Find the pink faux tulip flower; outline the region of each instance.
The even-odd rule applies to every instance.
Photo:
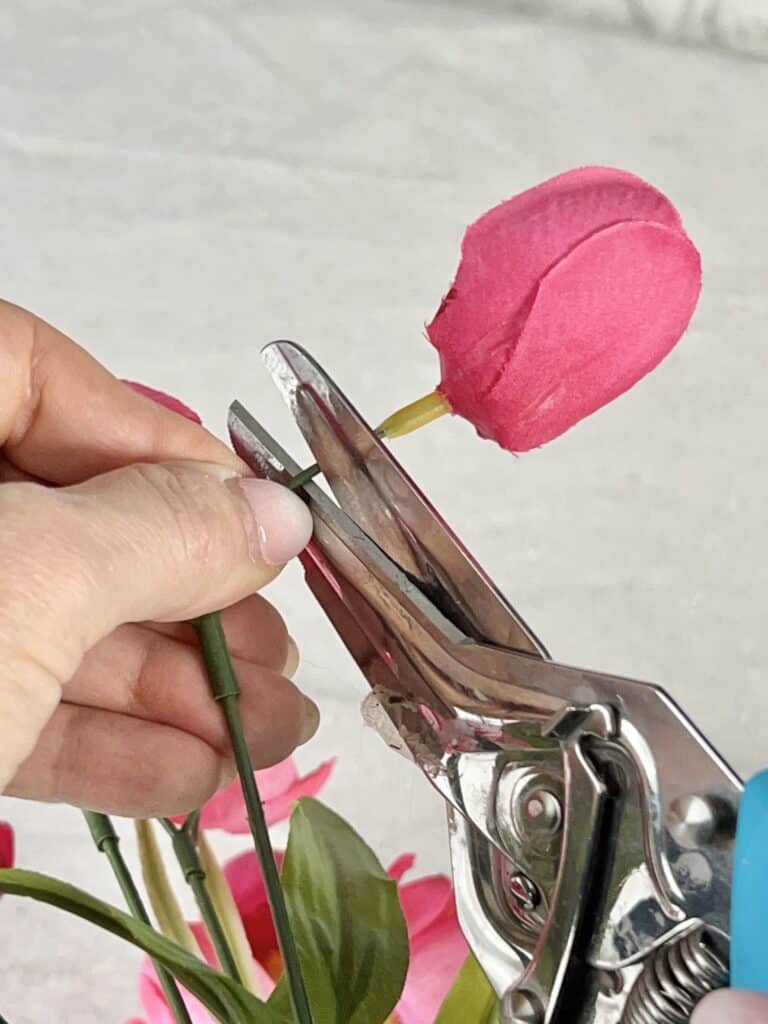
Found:
[[[603,167],[585,167],[559,175],[494,207],[466,230],[457,277],[426,332],[440,355],[442,378],[437,390],[452,410],[472,422],[481,436],[496,440],[503,448],[520,452],[542,445],[633,386],[668,354],[687,327],[700,293],[701,275],[699,254],[684,232],[678,212],[661,192],[629,172]]]

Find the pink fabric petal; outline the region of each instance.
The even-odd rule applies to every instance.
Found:
[[[680,230],[679,213],[662,193],[635,175],[619,169],[603,167],[583,167],[563,173],[517,195],[488,211],[467,229],[462,245],[462,257],[453,285],[429,327],[430,340],[443,352],[456,348],[460,357],[470,339],[476,340],[510,317],[521,304],[546,271],[572,248],[599,229],[627,220],[655,221]]]
[[[683,234],[660,225],[636,222],[616,225],[595,234],[558,262],[539,284],[519,334],[510,338],[504,329],[488,336],[478,348],[495,368],[494,379],[483,388],[481,405],[474,404],[477,396],[474,391],[467,412],[481,435],[491,437],[510,450],[525,451],[549,441],[632,386],[657,365],[678,341],[693,313],[700,290],[700,264],[697,251]],[[459,388],[448,396],[458,413],[470,391]]]
[[[306,776],[299,777],[293,759],[289,758],[274,767],[256,772],[255,776],[261,795],[268,826],[288,818],[293,804],[302,797],[316,795],[326,783],[334,767],[333,760],[324,763]],[[201,816],[201,826],[205,829],[220,829],[237,835],[250,831],[239,781],[237,779],[221,790],[205,804]]]
[[[142,1005],[147,1018],[147,1024],[175,1024],[174,1017],[166,1001],[155,972],[154,967],[149,959],[145,957],[139,979],[139,994]],[[216,1020],[196,998],[180,986],[180,991],[184,1002],[189,1012],[192,1024],[217,1024]]]
[[[255,772],[255,776],[263,801],[271,801],[293,786],[300,777],[293,757],[289,757],[274,766]]]
[[[440,388],[456,412],[473,422],[481,436],[493,438],[506,448],[521,452],[547,442],[633,385],[668,353],[686,328],[700,291],[699,255],[684,233],[676,210],[661,193],[633,175],[607,168],[582,168],[553,179],[494,208],[467,230],[455,283],[428,328],[429,338],[440,353],[442,376]]]
[[[201,951],[207,963],[216,969],[220,969],[212,942],[202,922],[191,922],[190,927]],[[256,958],[253,963],[254,972],[258,986],[258,994],[263,998],[268,998],[276,984]],[[268,952],[272,952],[272,946]]]
[[[411,853],[407,853],[399,856],[390,866],[387,871],[388,875],[395,880],[400,882],[405,874],[415,865],[415,855]]]
[[[139,995],[147,1017],[146,1022],[139,1020],[133,1024],[175,1024],[173,1015],[169,1008],[158,980],[154,966],[148,957],[143,960],[139,981]],[[215,1019],[199,1000],[180,986],[182,997],[190,1013],[192,1024],[216,1024]],[[259,998],[267,999],[275,987],[275,983],[259,963],[254,961],[254,972],[258,988]],[[192,924],[192,929],[205,954],[210,965],[216,966],[212,948],[202,925]]]
[[[329,778],[335,765],[335,759],[323,763],[307,775],[296,779],[289,787],[281,792],[276,792],[270,797],[264,794],[264,809],[268,825],[284,820],[290,816],[293,806],[300,798],[315,796],[322,790]]]
[[[253,851],[247,851],[227,862],[224,867],[224,873],[240,913],[254,958],[265,965],[277,948],[277,940],[270,913],[264,881],[256,855]],[[283,853],[275,850],[275,857],[279,868],[282,864]]]
[[[14,833],[11,825],[5,822],[0,822],[0,868],[11,868],[14,864],[14,850],[15,844]]]
[[[197,413],[191,409],[178,399],[163,392],[149,387],[140,383],[126,380],[122,381],[137,392],[157,403],[197,423],[201,423],[201,420]]]
[[[399,896],[408,929],[409,937],[412,943],[432,925],[442,917],[447,909],[454,908],[453,892],[450,880],[441,874],[420,879],[400,887]]]
[[[411,941],[411,959],[404,990],[395,1012],[399,1024],[427,1024],[434,1020],[469,951],[467,944],[460,930],[453,903],[438,919]]]
[[[217,961],[214,948],[206,929],[202,922],[188,922],[200,950],[206,962],[211,966],[216,967]]]

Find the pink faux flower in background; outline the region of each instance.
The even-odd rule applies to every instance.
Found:
[[[404,990],[391,1018],[392,1024],[432,1024],[469,951],[458,924],[451,881],[444,875],[435,875],[402,884],[403,875],[413,867],[415,857],[405,853],[390,866],[389,874],[399,882],[399,896],[408,928],[410,962]],[[266,894],[255,854],[249,851],[229,862],[225,872],[243,921],[254,958],[276,982],[283,970],[270,917]]]
[[[0,869],[5,868],[12,868],[14,865],[14,850],[15,842],[13,829],[9,823],[0,821]],[[0,893],[0,898],[2,897],[2,893]]]
[[[562,174],[512,198],[487,212],[465,231],[460,264],[452,286],[426,332],[440,355],[442,378],[437,390],[452,410],[472,422],[481,436],[496,440],[502,447],[519,452],[543,445],[633,386],[665,357],[683,334],[695,309],[701,285],[700,256],[684,231],[677,211],[663,194],[633,174],[611,168],[585,167]]]
[[[262,990],[260,994],[265,997],[271,992],[282,969],[264,883],[255,853],[250,851],[231,860],[225,867],[224,872],[241,915],[254,959],[254,969]],[[334,761],[326,762],[305,776],[300,776],[291,757],[275,766],[255,773],[265,806],[265,812],[270,826],[290,816],[292,804],[303,796],[315,796],[327,781],[333,768]],[[219,828],[236,833],[248,831],[239,782],[235,782],[214,796],[202,809],[200,825],[205,829]],[[147,957],[142,966],[139,982],[139,994],[146,1017],[146,1022],[135,1019],[125,1024],[173,1024],[173,1016],[166,1002],[151,961]],[[184,997],[194,1024],[213,1024],[213,1019],[204,1007],[186,991]],[[201,924],[195,923],[192,927],[202,951],[209,963],[215,966],[216,960]],[[276,863],[281,867],[283,854],[276,850]]]
[[[399,896],[408,927],[410,950],[410,964],[403,993],[390,1020],[391,1024],[432,1024],[469,951],[459,927],[450,880],[441,874],[399,885]],[[248,851],[228,862],[225,873],[243,921],[264,998],[269,995],[282,974],[282,965],[263,881],[255,853]],[[139,988],[146,1021],[133,1020],[125,1024],[173,1024],[173,1019],[149,959],[142,966]],[[215,1024],[210,1014],[192,997],[184,993],[194,1024]],[[390,867],[390,874],[399,881],[414,863],[414,856],[406,853]],[[202,929],[194,924],[195,933],[209,962],[216,963],[207,941],[201,943]],[[282,863],[282,854],[277,854],[278,864]]]
[[[288,758],[277,765],[254,773],[263,805],[266,819],[269,826],[289,817],[292,805],[301,797],[317,795],[329,778],[334,766],[334,760],[325,762],[304,777],[299,775],[293,758]],[[217,829],[236,834],[248,833],[250,829],[239,779],[235,779],[211,798],[203,807],[200,820],[201,827],[206,830]]]
[[[391,1019],[392,1024],[431,1024],[468,953],[468,948],[459,928],[450,880],[446,876],[436,875],[402,884],[402,878],[414,865],[414,856],[406,853],[392,864],[388,872],[399,884],[399,896],[407,924],[411,954],[410,965],[403,993]],[[230,860],[224,867],[224,873],[239,911],[254,960],[254,968],[263,998],[271,993],[283,970],[262,875],[255,852],[249,850]],[[292,758],[273,768],[257,773],[271,824],[289,816],[291,803],[303,796],[315,795],[327,780],[334,762],[327,762],[305,776],[299,776]],[[145,959],[140,973],[139,992],[146,1019],[133,1019],[125,1024],[173,1024],[173,1019],[149,959]],[[223,801],[218,800],[228,787],[205,805],[200,823],[206,828],[222,828],[234,832],[245,831],[241,824],[244,811],[239,794],[232,793]],[[194,1024],[213,1024],[213,1019],[203,1006],[187,993],[183,993]],[[215,965],[216,961],[201,924],[192,924],[195,935],[208,962]],[[283,853],[276,851],[278,867],[282,865]]]
[[[9,868],[13,867],[14,861],[14,833],[12,827],[9,823],[0,821],[0,868]]]
[[[410,961],[405,986],[392,1019],[393,1024],[432,1024],[465,959],[470,952],[459,926],[451,882],[445,875],[434,875],[399,885],[399,897],[408,928],[410,952]],[[410,854],[404,854],[389,867],[389,874],[400,882],[404,874],[412,868],[415,858]]]
[[[166,1001],[154,968],[149,958],[144,958],[139,977],[139,995],[146,1018],[132,1018],[124,1024],[175,1024],[174,1016]],[[219,1024],[199,1000],[182,988],[181,992],[191,1020],[192,1024]],[[209,965],[218,967],[214,951],[203,925],[194,922],[191,927],[201,951]],[[262,988],[261,996],[269,995],[275,984],[256,962],[254,966],[255,975]]]
[[[198,414],[176,398],[166,393],[147,386],[140,383],[126,380],[122,381],[135,391],[162,406],[181,415],[190,420],[199,424],[202,422]]]

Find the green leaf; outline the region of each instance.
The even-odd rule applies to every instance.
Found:
[[[281,1024],[281,1019],[270,1009],[230,978],[218,973],[173,942],[116,908],[67,883],[43,874],[17,869],[0,870],[0,892],[30,897],[76,915],[139,947],[168,969],[189,992],[196,996],[217,1019],[225,1024]]]
[[[498,999],[474,956],[470,954],[464,963],[439,1012],[434,1024],[498,1024]]]
[[[408,935],[394,880],[390,879],[371,850],[346,822],[315,799],[300,799],[291,817],[290,834],[282,870],[282,882],[315,1024],[382,1024],[394,1008],[404,986],[409,957]],[[289,1004],[285,985],[281,981],[268,1005],[286,1017]]]

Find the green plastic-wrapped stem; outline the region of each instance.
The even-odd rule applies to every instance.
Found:
[[[106,856],[125,899],[127,905],[134,918],[149,926],[152,924],[131,874],[119,848],[119,837],[107,815],[84,810],[84,815],[97,849]],[[157,976],[169,1007],[177,1024],[191,1024],[191,1019],[174,978],[166,968],[153,961]]]
[[[192,892],[222,970],[239,983],[242,979],[222,926],[212,902],[206,886],[206,874],[200,859],[189,827],[177,827],[167,819],[161,819],[161,823],[171,837],[175,855],[185,880]]]
[[[291,929],[289,917],[260,797],[254,776],[254,770],[244,736],[238,701],[239,688],[218,612],[210,613],[193,621],[199,640],[214,697],[221,705],[225,717],[242,790],[252,837],[264,880],[286,977],[295,1024],[312,1024],[312,1017],[302,975],[298,951]]]

